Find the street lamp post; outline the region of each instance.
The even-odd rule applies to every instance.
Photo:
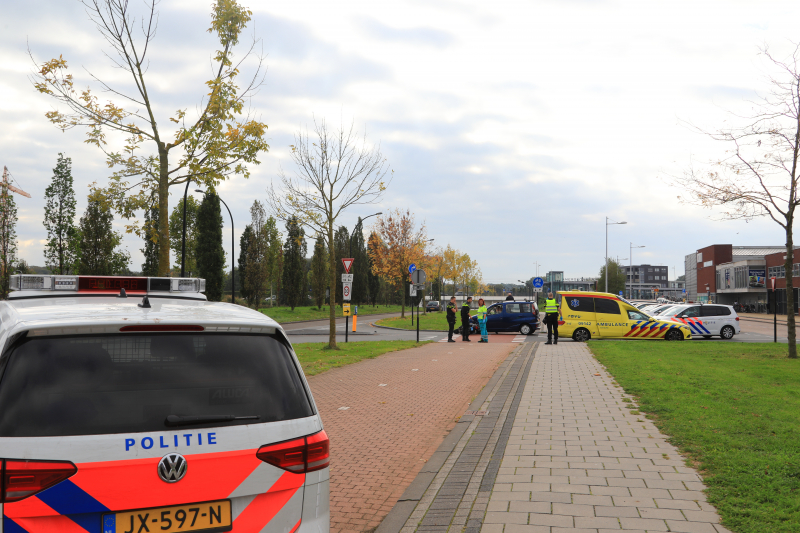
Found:
[[[617,225],[628,224],[624,221],[620,222],[613,222],[613,221],[609,223],[609,217],[606,217],[606,243],[605,266],[605,292],[608,293],[608,279],[609,275],[608,266],[608,225]]]
[[[231,220],[232,230],[232,239],[231,262],[231,270],[232,292],[232,303],[235,304],[235,272],[234,268],[235,262],[235,242],[234,223],[231,211],[225,202],[221,198],[218,194],[214,193],[208,193],[199,189],[194,191],[202,194],[207,195],[211,194],[217,197],[225,206],[229,214]]]
[[[349,241],[348,254],[352,256],[352,238],[355,232],[358,228],[363,226],[363,221],[368,218],[382,214],[382,212],[378,212],[363,218],[360,218],[354,229],[351,233]]]
[[[644,248],[646,245],[637,246],[633,245],[631,241],[630,245],[629,254],[630,263],[629,264],[630,285],[629,296],[628,294],[629,300],[633,298],[632,294],[633,290],[633,282],[632,259],[632,248]]]

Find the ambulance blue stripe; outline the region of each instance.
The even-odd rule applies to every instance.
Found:
[[[37,497],[60,514],[67,516],[79,525],[91,533],[100,532],[101,528],[101,518],[99,514],[110,510],[69,480],[66,480],[38,494]]]
[[[17,524],[12,520],[10,518],[4,517],[3,524],[3,529],[4,533],[28,533],[27,531]]]

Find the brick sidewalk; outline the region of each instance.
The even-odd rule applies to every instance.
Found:
[[[719,525],[716,510],[706,502],[701,480],[696,471],[685,466],[683,459],[651,422],[630,412],[622,390],[614,386],[613,379],[592,356],[585,344],[565,342],[555,346],[540,346],[532,364],[500,470],[497,475],[481,531],[488,533],[589,533],[608,533],[619,530],[642,532],[667,531],[693,533],[720,533],[729,531]]]
[[[434,343],[418,348],[387,354],[378,358],[331,370],[310,378],[309,382],[331,441],[331,532],[368,531],[378,525],[454,425],[457,417],[464,413],[470,402],[516,345],[509,343],[486,345],[473,342],[460,344]]]

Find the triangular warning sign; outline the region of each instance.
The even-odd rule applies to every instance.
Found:
[[[354,259],[352,258],[342,258],[342,262],[345,270],[349,275]]]

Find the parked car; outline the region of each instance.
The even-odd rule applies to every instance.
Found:
[[[672,320],[682,323],[690,327],[695,335],[704,337],[719,336],[724,339],[729,340],[741,332],[739,318],[733,306],[714,304],[692,304],[681,306],[676,306],[676,310],[670,310]]]
[[[536,303],[525,301],[518,302],[512,301],[506,301],[492,305],[488,308],[487,319],[487,332],[518,332],[525,335],[534,333],[539,327],[539,311]],[[472,315],[471,320],[473,332],[478,325],[477,316]]]
[[[432,301],[427,302],[425,309],[426,313],[427,312],[441,311],[442,308],[440,302],[435,300],[430,300]]]

